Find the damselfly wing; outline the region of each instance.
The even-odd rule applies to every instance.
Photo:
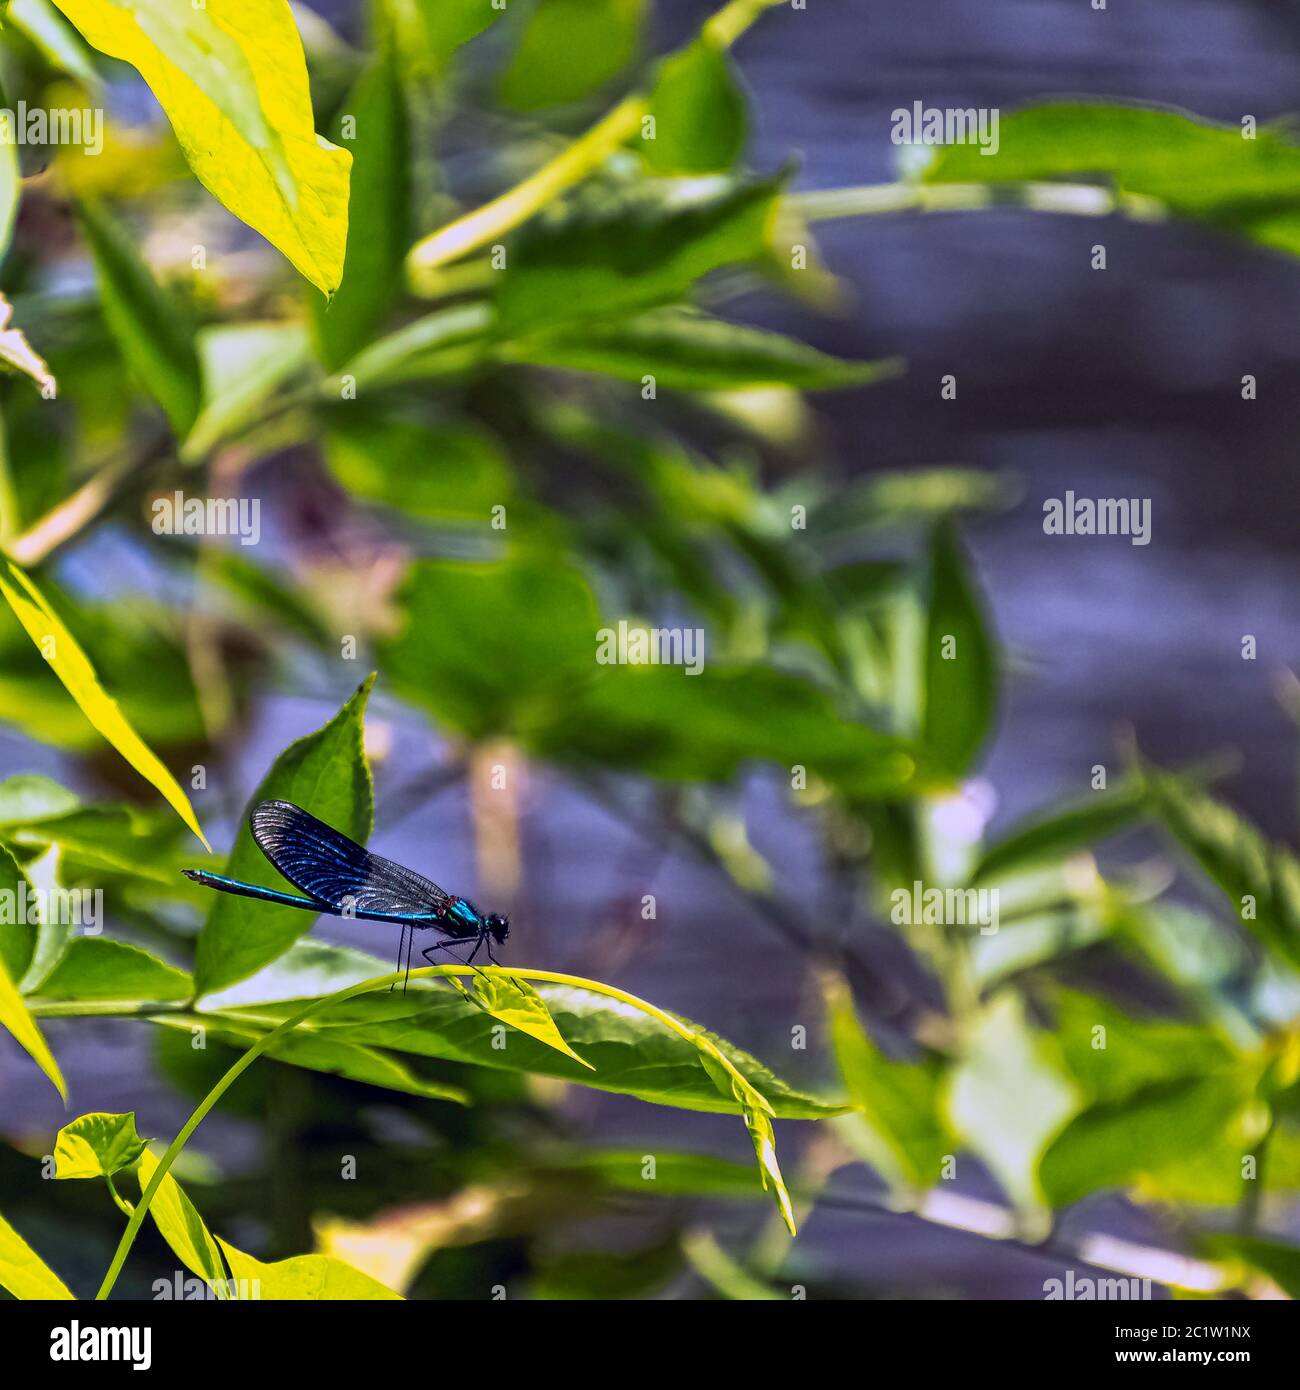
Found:
[[[398,968],[405,952],[409,973],[408,929],[413,943],[415,929],[434,929],[453,942],[474,941],[467,964],[482,946],[494,960],[491,942],[504,943],[510,928],[506,916],[482,913],[465,898],[449,894],[429,879],[404,866],[372,852],[291,802],[269,799],[256,805],[250,817],[250,832],[261,851],[282,876],[307,896],[301,897],[200,870],[184,870],[191,879],[216,890],[329,915],[400,924],[403,929]],[[426,959],[447,942],[421,952]]]

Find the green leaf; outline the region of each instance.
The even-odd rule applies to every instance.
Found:
[[[74,78],[91,93],[99,93],[103,85],[93,64],[91,52],[54,7],[50,0],[9,0],[3,18],[25,34],[52,65]]]
[[[921,740],[938,769],[957,780],[969,770],[991,728],[997,697],[996,653],[966,561],[950,521],[935,527],[930,550],[930,584],[924,667],[925,693]]]
[[[1263,244],[1300,255],[1300,148],[1285,128],[1262,128],[1246,140],[1240,125],[1221,126],[1176,112],[1101,103],[1062,102],[1037,106],[1001,117],[997,156],[983,156],[978,145],[945,146],[924,175],[927,182],[1018,182],[1059,178],[1104,179],[1122,193],[1153,197],[1177,214],[1237,232]]]
[[[500,100],[518,110],[530,110],[579,100],[600,90],[630,63],[638,47],[645,15],[645,0],[537,0],[512,61],[500,80]]]
[[[1228,1204],[1242,1193],[1241,1160],[1261,1137],[1260,1123],[1267,1120],[1265,1109],[1253,1104],[1253,1077],[1223,1074],[1204,1077],[1190,1075],[1154,1083],[1117,1100],[1100,1102],[1082,1111],[1055,1139],[1044,1156],[1040,1172],[1043,1188],[1054,1206],[1067,1205],[1097,1191],[1134,1186],[1145,1197],[1213,1204]]]
[[[1032,1031],[1025,1020],[1023,1003],[1017,995],[1006,991],[989,1002],[968,1032],[961,1058],[952,1073],[945,1101],[950,1124],[987,1165],[1018,1209],[1031,1232],[1042,1227],[1044,1192],[1039,1176],[1040,1161],[1048,1146],[1080,1107],[1080,1092],[1065,1071],[1049,1037]]]
[[[4,960],[0,958],[0,1022],[37,1063],[67,1104],[67,1091],[61,1072],[40,1031],[10,976]]]
[[[897,791],[910,783],[916,766],[906,744],[867,726],[841,718],[832,700],[812,683],[763,666],[705,667],[697,675],[686,675],[679,666],[598,666],[556,714],[552,726],[536,730],[530,744],[548,757],[585,766],[617,767],[667,779],[723,781],[732,778],[747,764],[765,762],[788,768],[798,766],[843,788],[864,794]]]
[[[25,873],[7,849],[0,845],[0,963],[11,981],[21,981],[32,961],[37,939],[37,924],[30,920],[20,920],[30,916],[31,908],[23,911],[18,904],[33,904],[32,888]],[[13,904],[12,908],[5,907],[6,900]]]
[[[295,1031],[366,1046],[519,1072],[538,1073],[660,1104],[717,1113],[738,1113],[742,1105],[729,1093],[723,1095],[702,1062],[698,1047],[635,1007],[580,988],[538,982],[535,986],[563,1039],[591,1065],[587,1067],[527,1034],[513,1030],[501,1037],[493,1018],[453,989],[417,987],[413,979],[408,996],[379,990],[333,1006]],[[819,1119],[844,1112],[844,1104],[807,1093],[785,1083],[752,1057],[677,1015],[684,1027],[713,1044],[768,1101],[776,1118]],[[294,1011],[287,1003],[239,1004],[233,1021],[245,1025],[262,1021],[268,1028]],[[214,1018],[218,1026],[224,1021],[219,1010],[209,1014],[206,1001],[196,1019]],[[287,987],[298,997],[292,980]]]
[[[22,825],[60,815],[75,808],[79,803],[76,794],[52,779],[39,774],[15,774],[0,782],[0,828]]]
[[[884,1057],[861,1026],[847,983],[840,977],[827,976],[823,983],[829,1016],[831,1044],[844,1082],[869,1134],[865,1146],[868,1159],[892,1180],[900,1179],[922,1191],[938,1182],[944,1157],[951,1151],[951,1141],[940,1113],[939,1100],[944,1071],[936,1058],[907,1064]],[[850,1122],[858,1117],[847,1117],[840,1122],[851,1136]]]
[[[995,878],[1000,879],[1056,861],[1140,823],[1149,811],[1145,790],[1139,779],[1129,779],[1112,788],[1093,792],[1085,798],[1046,814],[1037,813],[1014,827],[1000,840],[986,849],[970,878],[972,884]]]
[[[149,1213],[161,1234],[184,1267],[207,1281],[219,1300],[227,1296],[226,1273],[219,1248],[196,1209],[170,1172],[165,1174],[149,1208]],[[146,1146],[140,1154],[137,1174],[142,1194],[158,1166],[158,1161]]]
[[[551,558],[487,565],[434,560],[413,565],[401,595],[403,614],[400,634],[379,644],[384,673],[400,685],[409,698],[430,709],[444,722],[474,737],[517,730],[549,715],[565,700],[576,675],[593,671],[598,614],[594,596],[578,571]]]
[[[277,1061],[410,1095],[468,1105],[471,1099],[463,1089],[422,1078],[389,1053],[322,1034],[296,1030],[273,1044],[265,1054]],[[201,1020],[194,1016],[159,1016],[155,1022],[187,1031],[200,1024],[213,1038],[243,1047],[257,1041],[262,1032],[255,1027],[230,1019],[210,1020],[206,1013]]]
[[[443,70],[456,50],[485,30],[505,13],[505,7],[496,7],[486,0],[417,0],[422,15],[429,49],[436,71]]]
[[[836,359],[784,335],[719,320],[698,312],[667,306],[628,319],[594,322],[572,329],[531,335],[502,344],[499,353],[505,360],[600,373],[640,384],[645,376],[653,376],[658,387],[686,391],[710,391],[782,386],[805,390],[836,389],[869,383],[895,374],[893,362],[859,362]]]
[[[0,576],[0,590],[31,639],[93,727],[146,779],[161,793],[185,823],[207,847],[207,843],[187,797],[161,760],[148,748],[101,685],[89,659],[28,576],[10,561],[7,581]]]
[[[70,942],[66,951],[38,989],[41,1000],[179,1001],[189,998],[193,992],[193,983],[188,973],[169,965],[138,947],[101,937],[78,937]]]
[[[4,1217],[0,1215],[0,1285],[17,1300],[70,1300],[75,1297],[59,1277],[48,1267]]]
[[[1194,859],[1227,896],[1235,917],[1268,948],[1294,966],[1300,966],[1300,861],[1285,847],[1271,842],[1235,811],[1185,780],[1147,766],[1140,770],[1153,807],[1166,830]]]
[[[312,308],[315,337],[322,360],[330,368],[338,368],[367,343],[402,289],[404,257],[411,240],[410,144],[405,102],[392,56],[384,52],[360,75],[341,107],[333,138],[343,140],[341,124],[346,118],[353,124],[349,144],[352,152],[351,209],[342,283],[332,301],[314,300]]]
[[[5,371],[27,376],[41,389],[43,395],[53,397],[57,384],[44,359],[34,351],[21,329],[10,326],[13,315],[13,306],[4,295],[0,293],[0,367]],[[0,200],[3,199],[2,177],[0,177]],[[0,213],[4,209],[0,202]]]
[[[467,991],[453,978],[462,992],[486,1013],[571,1058],[583,1066],[594,1070],[591,1065],[569,1046],[557,1027],[546,1005],[532,985],[525,980],[499,975],[476,974],[473,979],[472,988]]]
[[[473,301],[450,305],[418,319],[364,347],[344,368],[341,374],[354,377],[358,394],[381,387],[454,375],[479,362],[486,352],[493,312],[486,303]]]
[[[57,1179],[111,1178],[115,1174],[136,1164],[145,1151],[146,1143],[137,1133],[135,1112],[121,1113],[91,1112],[80,1117],[61,1128],[56,1137],[54,1152]]]
[[[92,253],[104,318],[128,366],[167,415],[177,436],[183,439],[197,418],[200,395],[200,367],[194,345],[195,326],[184,304],[161,287],[122,230],[103,211],[84,201],[78,207],[78,219]]]
[[[430,426],[400,420],[355,406],[332,415],[325,441],[326,459],[331,472],[351,495],[375,501],[417,517],[435,520],[464,519],[485,525],[494,506],[506,504],[513,495],[512,477],[500,446],[488,432],[466,421]]]
[[[647,163],[659,172],[689,174],[706,173],[730,168],[742,154],[747,134],[746,102],[727,50],[706,31],[695,41],[663,61],[650,96],[650,109],[655,121],[655,139],[643,139],[640,147]]]
[[[0,261],[4,258],[10,248],[19,205],[21,198],[22,182],[17,143],[11,138],[0,139]],[[9,121],[13,117],[4,117]]]
[[[61,10],[94,48],[134,66],[157,97],[198,180],[230,210],[271,242],[325,295],[333,294],[342,276],[347,229],[349,155],[315,135],[303,48],[286,0],[206,0],[205,6],[178,6],[168,0],[55,0]]]
[[[721,266],[757,260],[764,255],[782,184],[782,178],[746,181],[719,178],[702,180],[654,180],[631,191],[586,190],[570,204],[548,210],[525,225],[510,246],[506,271],[500,276],[496,299],[501,336],[509,338],[544,327],[549,330],[568,322],[605,319],[681,297],[698,279]]]
[[[364,842],[370,833],[373,810],[372,783],[363,750],[363,713],[374,676],[369,677],[333,719],[320,730],[293,743],[281,753],[251,799],[250,807],[267,798],[291,801],[358,842]],[[310,912],[217,893],[197,946],[195,980],[199,993],[207,993],[245,978],[283,953],[314,921]],[[249,882],[264,880],[270,871],[244,820],[226,864],[226,875]]]
[[[1241,1265],[1264,1274],[1276,1284],[1292,1299],[1300,1299],[1300,1247],[1275,1239],[1216,1233],[1202,1236],[1197,1241],[1198,1251],[1207,1257],[1221,1263]]]
[[[197,338],[203,384],[202,409],[181,449],[182,461],[192,463],[200,460],[227,437],[259,421],[264,405],[277,389],[306,365],[310,357],[310,337],[305,324],[280,322],[246,323],[213,325],[200,331]]]
[[[240,1289],[256,1290],[251,1296],[265,1300],[318,1301],[353,1301],[400,1300],[401,1296],[355,1268],[332,1256],[313,1254],[297,1256],[272,1263],[263,1263],[219,1238],[218,1243],[228,1262],[232,1277]]]

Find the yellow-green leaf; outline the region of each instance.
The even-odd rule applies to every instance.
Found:
[[[163,1237],[185,1267],[208,1282],[220,1300],[226,1297],[226,1275],[219,1248],[192,1202],[170,1173],[165,1174],[151,1202],[149,1212]],[[142,1193],[158,1167],[158,1161],[146,1147],[140,1155],[138,1177]]]
[[[67,1092],[60,1070],[45,1040],[8,973],[4,961],[0,957],[0,1022],[32,1057],[54,1085],[66,1104]]]
[[[94,728],[144,777],[159,791],[198,838],[210,849],[187,797],[168,769],[133,729],[113,699],[104,690],[88,657],[25,572],[9,561],[7,580],[0,576],[0,590],[31,639]]]
[[[570,1047],[561,1034],[543,1000],[529,983],[516,977],[484,974],[474,975],[472,992],[465,991],[476,1004],[493,1017],[574,1059],[591,1070],[596,1069]]]
[[[135,66],[158,99],[197,178],[229,210],[268,239],[324,294],[332,294],[341,279],[346,241],[350,155],[316,135],[303,48],[287,0],[207,0],[201,7],[169,0],[55,0],[62,11],[94,48]]]
[[[119,1113],[91,1112],[78,1118],[62,1128],[56,1137],[54,1153],[57,1179],[79,1179],[108,1177],[135,1164],[145,1150],[145,1141],[138,1135],[134,1112]]]
[[[53,1272],[4,1218],[0,1215],[0,1285],[18,1300],[72,1300],[74,1296],[59,1277]]]
[[[401,1300],[401,1295],[337,1258],[319,1254],[300,1255],[272,1263],[264,1263],[218,1238],[218,1242],[228,1261],[232,1275],[241,1292],[266,1300],[317,1301]]]

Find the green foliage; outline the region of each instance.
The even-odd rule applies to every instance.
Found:
[[[1188,777],[1140,764],[1108,790],[1073,792],[986,838],[982,761],[1022,654],[1003,652],[968,554],[967,531],[1018,499],[1016,480],[957,466],[835,472],[810,392],[885,389],[903,363],[843,360],[767,327],[754,292],[798,294],[806,313],[844,307],[811,236],[820,215],[1002,205],[1178,216],[1300,254],[1295,143],[1284,128],[1242,133],[1179,114],[1103,103],[1048,103],[1005,117],[996,158],[956,145],[888,188],[792,194],[789,174],[745,163],[752,113],[734,45],[768,5],[732,0],[670,54],[654,54],[649,0],[535,0],[477,43],[502,12],[481,0],[384,0],[349,42],[283,1],[13,0],[3,43],[8,106],[68,74],[117,114],[104,53],[133,65],[157,95],[177,143],[120,132],[99,167],[60,151],[48,182],[77,214],[76,249],[38,245],[47,180],[22,184],[13,146],[0,146],[0,253],[26,196],[0,307],[2,393],[0,713],[83,793],[31,772],[0,781],[0,1022],[66,1098],[55,1047],[98,1016],[153,1029],[166,1076],[196,1107],[164,1154],[146,1149],[130,1115],[84,1114],[52,1140],[60,1177],[105,1177],[104,1214],[127,1225],[100,1292],[108,1296],[147,1217],[182,1267],[219,1297],[340,1299],[456,1294],[455,1260],[548,1297],[652,1294],[684,1274],[724,1297],[770,1299],[787,1281],[770,1235],[740,1253],[682,1214],[697,1199],[773,1200],[779,1237],[839,1164],[863,1161],[887,1184],[889,1206],[941,1221],[948,1165],[983,1164],[1025,1239],[1044,1237],[1061,1208],[1101,1193],[1157,1202],[1225,1289],[1297,1291],[1295,1249],[1268,1230],[1267,1196],[1300,1192],[1300,861]],[[378,957],[309,936],[311,913],[210,892],[184,878],[201,813],[230,840],[227,875],[283,888],[249,835],[240,761],[272,694],[340,693],[376,668],[333,718],[276,757],[252,796],[288,798],[358,840],[433,797],[407,747],[427,722],[473,829],[483,889],[515,898],[509,967],[416,969],[403,993]],[[535,880],[533,813],[558,788],[593,800],[653,847],[684,847],[737,904],[708,927],[758,959],[761,919],[816,963],[826,1023],[780,1077],[749,1052],[617,985],[539,968],[572,906]],[[315,1251],[275,1229],[278,1211],[188,1147],[216,1106],[262,1124],[318,1232]],[[285,542],[256,549],[152,532],[153,499],[260,491]],[[998,891],[1000,923],[901,921],[890,952],[862,959],[861,918],[888,930],[890,891],[916,884]],[[598,1149],[556,1097],[573,1087],[652,1103],[662,1146]],[[601,657],[620,626],[703,629],[703,667]],[[674,1148],[673,1112],[740,1117],[755,1158],[744,1163]],[[73,1294],[1,1217],[0,1286],[23,1298]],[[631,1253],[572,1247],[555,1226],[612,1221],[648,1202],[656,1225]],[[329,1129],[367,1159],[337,1216],[307,1136]],[[111,529],[145,570],[86,598],[84,538]],[[18,916],[6,904],[78,888],[103,889],[107,920],[89,932],[49,910]],[[1181,880],[1163,860],[1111,869],[1107,840],[1155,825],[1180,854]],[[829,1120],[787,1183],[776,1156],[777,1126]],[[621,980],[641,938],[596,934],[603,973]],[[228,240],[196,180],[276,249]],[[837,893],[798,889],[800,844]],[[246,1227],[269,1232],[255,1255],[222,1238]],[[1189,909],[1188,882],[1225,895]],[[755,806],[780,801],[777,839]],[[195,236],[222,254],[192,262]]]
[[[280,754],[253,797],[249,807],[263,800],[278,799],[293,802],[362,843],[369,835],[373,817],[372,782],[362,749],[364,711],[374,677],[366,680],[336,716],[318,732],[299,739]],[[220,894],[214,899],[197,946],[194,983],[198,993],[208,993],[243,979],[279,955],[311,925],[311,917],[298,910]],[[227,876],[251,882],[268,870],[246,822],[241,826],[225,867]]]
[[[1177,214],[1236,232],[1258,242],[1295,254],[1300,253],[1300,149],[1286,128],[1258,130],[1245,139],[1242,127],[1217,125],[1170,111],[1102,103],[1054,102],[1005,115],[1000,123],[998,155],[983,159],[978,145],[954,145],[943,150],[924,175],[929,182],[1004,182],[1056,179],[1069,175],[1082,180],[1104,178],[1122,193],[1153,198]]]

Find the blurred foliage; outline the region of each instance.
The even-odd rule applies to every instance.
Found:
[[[731,312],[755,292],[840,308],[812,235],[818,217],[1015,202],[1091,213],[1098,182],[1122,214],[1172,214],[1296,253],[1297,148],[1286,130],[1237,131],[1157,109],[1055,102],[1005,116],[997,157],[941,148],[885,188],[792,192],[793,165],[760,171],[746,160],[752,104],[732,50],[752,22],[790,23],[786,6],[731,0],[673,53],[656,53],[650,0],[541,0],[500,11],[477,0],[369,0],[346,35],[285,0],[218,0],[181,12],[163,1],[11,0],[0,44],[5,101],[108,109],[103,153],[0,144],[1,304],[0,715],[65,770],[0,780],[0,900],[38,906],[0,914],[0,1021],[61,1092],[65,1082],[43,1031],[120,1018],[151,1026],[161,1074],[200,1109],[161,1159],[136,1134],[133,1115],[90,1114],[36,1139],[12,1116],[0,1167],[5,1212],[39,1210],[62,1230],[66,1260],[0,1217],[0,1285],[18,1298],[90,1293],[103,1271],[81,1265],[130,1223],[107,1282],[138,1293],[177,1264],[219,1299],[256,1280],[262,1297],[480,1297],[496,1284],[548,1299],[693,1291],[743,1299],[840,1292],[783,1235],[814,1204],[851,1228],[833,1174],[860,1161],[879,1178],[882,1207],[988,1235],[1057,1241],[1060,1209],[1105,1192],[1152,1205],[1190,1257],[1185,1292],[1297,1291],[1296,1253],[1268,1224],[1300,1184],[1300,872],[1293,849],[1268,842],[1196,772],[1158,770],[1130,752],[1127,771],[990,839],[980,769],[1012,674],[961,533],[1014,500],[1014,481],[959,467],[843,477],[825,457],[808,392],[886,387],[903,363],[846,361]],[[388,992],[383,961],[307,937],[308,914],[205,892],[184,878],[201,819],[230,831],[228,874],[272,878],[238,812],[236,757],[271,692],[325,689],[339,713],[275,758],[253,796],[293,799],[358,840],[410,789],[383,735],[402,720],[428,718],[454,782],[489,758],[536,762],[656,843],[678,841],[737,893],[736,950],[766,921],[804,953],[826,1023],[806,1076],[788,1081],[740,1048],[615,986],[527,967]],[[560,1098],[570,1086],[743,1118],[759,1168],[679,1147],[670,1119],[651,1155],[584,1142]],[[756,779],[778,790],[849,910],[832,933],[754,846],[736,791]],[[596,660],[602,629],[697,624],[708,634],[703,668]],[[215,1101],[260,1127],[257,1172],[225,1172],[184,1145]],[[161,521],[179,498],[267,500],[263,544]],[[944,1214],[943,1183],[971,1158],[994,1178],[1007,1205],[981,1226]],[[1176,890],[1164,857],[1104,875],[1094,851],[1109,837],[1158,827],[1182,859]],[[997,926],[895,911],[919,887],[999,897]],[[709,1227],[717,1202],[752,1202],[766,1186],[783,1223],[740,1247]],[[35,1180],[30,1153],[51,1151],[61,1179],[97,1177],[111,1190],[99,1207]],[[103,891],[107,923],[62,921],[49,895],[76,887]],[[774,1121],[819,1121],[787,1179],[776,1162]],[[897,938],[884,964],[865,955],[864,917]],[[159,101],[151,121],[126,125],[140,81]],[[907,1269],[849,1293],[914,1291]],[[365,1181],[339,1183],[336,1153],[357,1154]],[[365,732],[372,682],[386,716]]]

